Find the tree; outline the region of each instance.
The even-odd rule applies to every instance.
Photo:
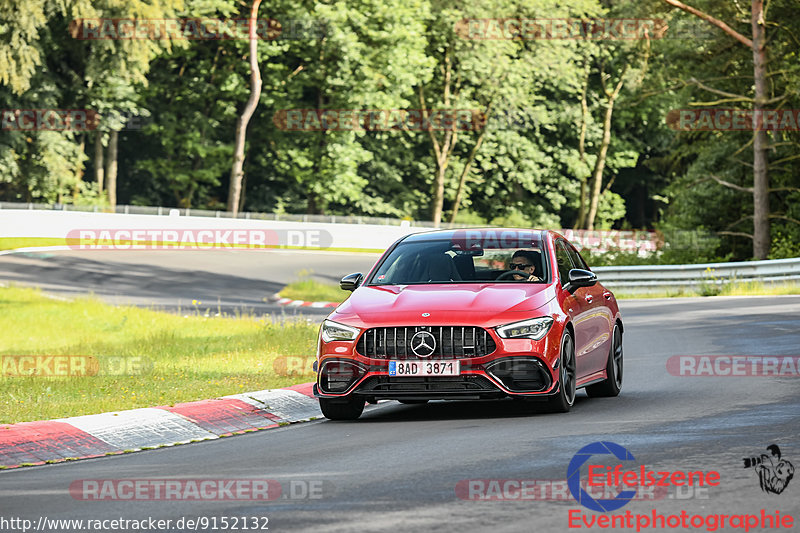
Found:
[[[502,13],[504,18],[535,19],[593,16],[600,12],[597,2],[585,1],[528,3],[504,0],[486,0],[457,8],[435,3],[435,14],[430,31],[429,54],[438,61],[438,75],[420,88],[420,94],[425,96],[425,107],[470,109],[486,118],[486,126],[467,131],[428,132],[435,170],[430,214],[435,224],[440,222],[448,195],[452,200],[451,221],[455,220],[463,201],[471,202],[468,184],[470,173],[501,168],[507,175],[503,188],[514,197],[512,203],[503,202],[495,207],[493,216],[519,208],[527,211],[535,218],[541,214],[541,206],[527,204],[523,196],[527,191],[536,196],[544,192],[537,180],[549,170],[541,169],[522,175],[518,169],[543,162],[544,151],[553,150],[557,158],[566,157],[571,148],[547,146],[544,131],[571,116],[570,104],[564,105],[552,115],[545,114],[545,93],[574,94],[577,88],[576,67],[585,52],[571,40],[517,39],[502,33],[501,24],[483,19],[485,13]],[[547,202],[562,203],[559,195],[548,194]],[[454,169],[457,178],[449,181],[447,169]],[[512,155],[520,163],[514,168],[510,164]]]
[[[258,64],[256,25],[258,10],[261,0],[253,0],[248,24],[249,40],[250,96],[240,116],[237,121],[232,169],[231,170],[227,210],[236,216],[240,208],[240,200],[242,192],[242,181],[246,132],[248,124],[258,103],[261,92],[262,84],[261,74]]]
[[[711,93],[734,99],[752,101],[754,117],[758,117],[766,105],[783,99],[783,97],[771,100],[768,98],[767,83],[767,53],[765,35],[765,17],[763,0],[751,0],[751,18],[752,40],[746,37],[733,29],[721,20],[677,0],[663,0],[668,4],[696,16],[721,29],[734,39],[752,50],[753,58],[754,99],[709,87],[695,80],[699,87]],[[768,139],[766,131],[760,127],[753,132],[753,185],[752,189],[753,201],[753,258],[758,259],[767,259],[770,247],[770,219],[768,163],[767,159]]]

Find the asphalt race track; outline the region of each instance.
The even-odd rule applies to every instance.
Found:
[[[366,272],[378,258],[378,254],[301,251],[266,251],[244,250],[179,251],[161,250],[136,251],[63,251],[20,253],[0,255],[0,281],[40,287],[50,294],[65,296],[90,293],[111,303],[123,303],[169,310],[194,309],[193,299],[203,303],[199,307],[230,313],[242,311],[258,314],[304,313],[321,317],[329,313],[331,309],[287,309],[268,300],[303,270],[311,270],[315,279],[331,283],[352,272]]]
[[[318,421],[214,441],[111,457],[0,472],[1,515],[30,518],[123,519],[223,517],[268,517],[269,531],[421,531],[470,531],[549,532],[568,531],[571,511],[575,530],[591,530],[580,520],[608,516],[590,511],[568,496],[544,500],[509,489],[504,494],[512,501],[471,501],[455,489],[471,480],[564,480],[570,459],[582,447],[598,440],[621,444],[636,457],[630,468],[658,471],[718,471],[721,483],[701,490],[669,487],[655,499],[635,500],[608,515],[631,513],[643,516],[689,513],[705,517],[717,514],[793,514],[795,531],[800,514],[800,472],[780,495],[762,492],[754,468],[743,468],[743,458],[761,456],[772,443],[779,445],[785,459],[800,467],[800,381],[795,377],[688,377],[668,374],[665,361],[673,355],[798,355],[800,343],[800,296],[623,301],[625,370],[622,395],[612,399],[589,399],[581,392],[570,414],[543,414],[536,406],[508,401],[455,403],[437,402],[421,406],[406,406],[391,402],[369,407],[359,422]],[[70,494],[69,485],[80,480],[129,479],[210,479],[232,480],[254,478],[278,480],[290,497],[269,502],[233,501],[83,501]],[[725,526],[717,531],[745,531]],[[477,489],[475,498],[490,492]]]

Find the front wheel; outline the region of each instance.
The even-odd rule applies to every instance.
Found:
[[[324,416],[331,420],[355,420],[359,418],[363,412],[365,403],[363,399],[355,398],[350,398],[345,402],[333,400],[326,398],[319,398],[320,408]]]
[[[618,396],[622,385],[623,369],[623,359],[622,334],[618,325],[615,324],[612,337],[612,344],[609,354],[606,368],[607,378],[602,382],[586,387],[586,392],[589,397],[613,397]]]
[[[548,406],[550,411],[564,413],[570,411],[575,399],[576,385],[576,366],[574,342],[571,333],[566,329],[561,344],[560,356],[559,385],[559,391],[556,396],[549,399]]]

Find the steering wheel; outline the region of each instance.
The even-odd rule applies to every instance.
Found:
[[[508,278],[517,277],[522,278],[516,281],[520,281],[526,279],[528,276],[524,274],[520,273],[515,270],[510,270],[499,275],[494,281],[499,281]]]

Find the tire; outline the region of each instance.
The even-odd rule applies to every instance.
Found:
[[[337,401],[325,398],[319,398],[320,408],[324,416],[331,420],[355,420],[360,417],[364,409],[365,404],[363,400],[356,398],[351,398],[346,402]]]
[[[576,362],[574,341],[570,332],[566,328],[562,340],[560,354],[561,359],[559,369],[559,389],[558,394],[548,400],[548,411],[553,412],[564,413],[569,412],[574,402],[576,390]]]
[[[606,367],[607,378],[602,382],[586,387],[586,392],[589,397],[613,397],[618,396],[622,386],[623,368],[623,360],[622,333],[617,324],[615,324],[612,336],[612,344],[609,354]]]
[[[401,404],[410,405],[417,405],[424,404],[428,403],[428,400],[398,400]]]

